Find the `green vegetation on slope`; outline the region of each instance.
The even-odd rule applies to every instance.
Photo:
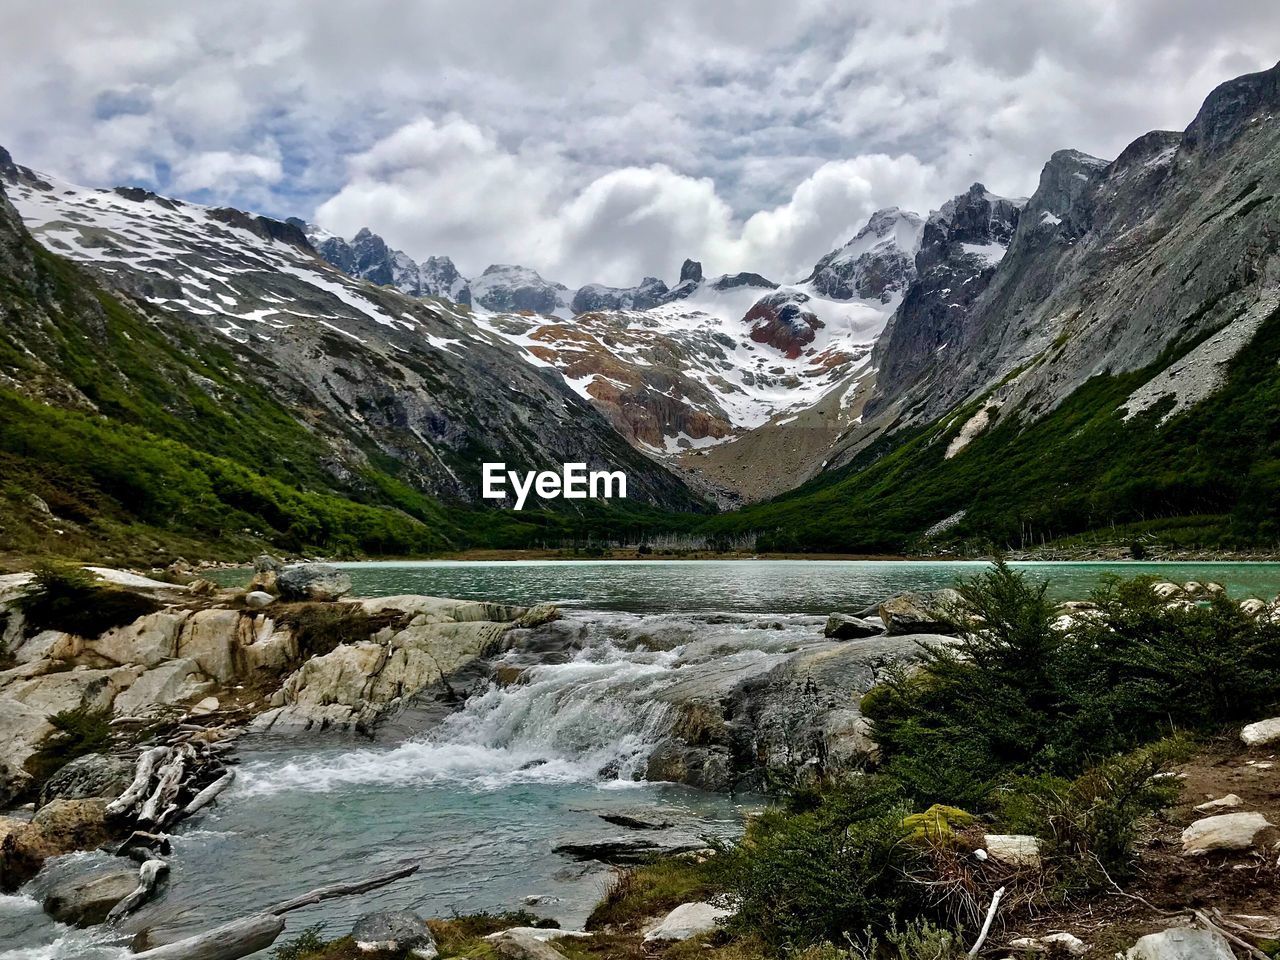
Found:
[[[901,552],[915,548],[929,527],[963,510],[964,517],[935,542],[1018,548],[1124,524],[1127,533],[1150,531],[1164,541],[1186,546],[1234,548],[1275,545],[1280,539],[1280,312],[1264,322],[1254,341],[1230,363],[1226,385],[1206,400],[1160,425],[1172,400],[1126,422],[1118,408],[1135,389],[1177,357],[1167,355],[1140,372],[1092,378],[1050,414],[1029,425],[1012,415],[1002,418],[949,461],[943,453],[979,403],[935,424],[884,440],[847,467],[821,476],[783,497],[698,523],[696,529],[713,537],[758,532],[761,551]]]

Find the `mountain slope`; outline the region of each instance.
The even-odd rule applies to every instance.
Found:
[[[699,509],[700,502],[674,475],[633,449],[545,363],[473,321],[467,311],[412,298],[390,288],[356,280],[323,262],[297,226],[228,210],[209,209],[131,190],[85,190],[7,162],[0,166],[0,180],[34,237],[49,249],[86,263],[145,314],[157,309],[182,318],[201,342],[211,342],[234,357],[236,374],[280,399],[297,421],[330,444],[329,470],[341,483],[372,464],[385,468],[411,487],[450,502],[479,503],[480,466],[483,461],[505,461],[513,468],[542,469],[576,461],[628,472],[631,499],[675,509]]]
[[[777,501],[709,522],[719,532],[765,531],[773,544],[839,550],[891,550],[951,544],[1018,546],[1115,526],[1123,536],[1155,532],[1167,540],[1204,546],[1257,546],[1280,537],[1275,504],[1280,496],[1280,219],[1280,74],[1279,68],[1230,81],[1212,93],[1187,131],[1142,136],[1110,164],[1072,151],[1059,152],[1046,164],[1039,187],[1016,216],[995,217],[976,202],[972,219],[953,216],[935,245],[926,226],[912,284],[876,348],[877,382],[861,423],[846,434],[828,472]],[[973,237],[947,237],[960,221],[1013,228],[997,262],[972,262],[983,250]]]

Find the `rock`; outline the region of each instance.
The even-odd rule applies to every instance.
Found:
[[[1234,794],[1229,794],[1223,797],[1205,802],[1198,805],[1193,809],[1198,812],[1212,812],[1225,809],[1231,809],[1240,806],[1243,802],[1240,797]]]
[[[249,590],[257,592],[267,592],[276,591],[278,584],[278,575],[283,566],[279,560],[267,554],[263,554],[254,559],[254,574],[249,585]]]
[[[824,628],[824,634],[827,638],[843,640],[875,636],[885,632],[880,624],[857,617],[841,613],[831,613]]]
[[[352,587],[351,579],[347,574],[327,564],[299,564],[286,567],[278,574],[277,585],[282,597],[289,600],[335,601],[349,592]]]
[[[1267,603],[1257,598],[1249,598],[1240,602],[1239,607],[1242,613],[1250,617],[1257,617],[1267,609]]]
[[[1196,856],[1214,851],[1243,850],[1252,847],[1258,834],[1272,826],[1262,813],[1250,812],[1211,816],[1195,822],[1182,832],[1182,852],[1184,856]]]
[[[1151,584],[1152,591],[1159,599],[1168,600],[1182,596],[1183,592],[1183,588],[1178,584],[1167,581],[1162,581]]]
[[[703,902],[684,904],[675,908],[660,921],[646,930],[644,936],[644,943],[664,941],[683,941],[715,929],[719,921],[733,915],[734,911],[726,908]]]
[[[924,593],[905,593],[889,599],[879,605],[878,612],[888,634],[897,635],[916,633],[931,634],[946,634],[955,629],[949,615],[960,599],[958,592],[948,587],[940,590]]]
[[[364,953],[412,951],[413,956],[428,958],[438,956],[435,941],[425,921],[417,915],[409,911],[385,911],[365,915],[359,918],[352,929],[351,935],[360,951]]]
[[[661,843],[645,839],[624,837],[590,842],[562,844],[553,848],[553,852],[579,861],[596,861],[615,866],[634,865],[644,863],[656,857],[688,853],[705,849],[706,843],[691,837],[685,842],[671,842]]]
[[[984,840],[984,845],[991,858],[1008,866],[1019,868],[1039,868],[1041,862],[1038,839],[1028,835],[995,835],[987,834]]]
[[[89,878],[70,876],[55,882],[45,896],[42,903],[43,909],[58,922],[80,927],[102,923],[111,909],[138,886],[139,878],[137,868],[121,867]]]
[[[501,956],[514,960],[566,960],[563,954],[549,944],[520,928],[500,932],[485,939],[493,943],[495,949]],[[550,932],[558,934],[559,930]]]
[[[110,630],[98,637],[84,642],[85,649],[115,664],[139,664],[150,668],[176,656],[180,628],[192,614],[186,611],[159,611],[139,618],[129,625]]]
[[[128,787],[133,778],[134,764],[122,758],[103,754],[88,754],[71,761],[55,772],[40,789],[37,804],[37,809],[59,799],[68,800],[79,800],[97,798],[114,799]]]
[[[205,578],[195,578],[187,587],[193,595],[202,596],[210,596],[217,592],[218,588],[217,584]]]
[[[252,621],[235,609],[207,609],[195,612],[183,626],[178,639],[176,656],[194,660],[204,674],[221,683],[227,683],[237,676],[237,654],[241,646],[251,641]]]
[[[275,597],[270,593],[260,590],[254,590],[246,594],[245,599],[245,605],[253,609],[261,609],[275,602]]]
[[[1034,953],[1048,953],[1056,951],[1056,955],[1083,956],[1088,950],[1088,945],[1069,932],[1056,932],[1038,938],[1024,937],[1013,939],[1008,946],[1016,951]]]
[[[1125,954],[1126,960],[1234,960],[1235,956],[1228,941],[1218,932],[1187,928],[1174,928],[1144,936]]]
[[[210,696],[203,699],[191,707],[189,713],[196,716],[212,713],[219,709],[220,703],[219,698]]]
[[[105,811],[107,801],[101,798],[78,800],[56,799],[37,811],[32,821],[8,833],[0,844],[0,890],[12,891],[36,874],[45,860],[50,857],[98,846],[110,837]]]
[[[1268,744],[1280,739],[1280,717],[1263,720],[1246,725],[1241,732],[1241,739],[1247,746],[1259,746]]]
[[[129,686],[144,672],[144,668],[137,666],[127,666],[104,670],[81,667],[39,675],[7,687],[4,695],[36,709],[47,716],[82,707],[94,711],[103,711],[109,708],[117,695]]]
[[[113,710],[117,716],[135,716],[150,713],[157,707],[171,705],[187,700],[204,687],[196,660],[182,658],[169,661],[146,671],[127,689],[118,695],[113,704]]]
[[[44,711],[7,697],[0,697],[0,730],[4,731],[0,739],[0,807],[7,807],[31,789],[32,779],[24,765],[41,743],[54,729]]]
[[[78,637],[57,630],[45,630],[17,645],[13,652],[13,660],[20,664],[27,664],[43,659],[66,661],[75,658],[81,651],[84,642]]]

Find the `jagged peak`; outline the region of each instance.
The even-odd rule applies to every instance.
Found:
[[[1280,109],[1280,63],[1267,70],[1244,75],[1222,83],[1208,95],[1196,116],[1185,132],[1183,143],[1187,149],[1215,151],[1225,146],[1264,108]]]
[[[681,267],[679,278],[679,283],[691,282],[696,283],[701,282],[703,278],[703,270],[701,262],[689,258],[684,261]]]

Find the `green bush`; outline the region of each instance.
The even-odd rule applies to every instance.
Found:
[[[923,888],[907,879],[907,872],[920,861],[917,849],[907,842],[903,819],[911,812],[894,785],[876,778],[859,778],[826,793],[816,805],[806,809],[773,808],[752,822],[741,844],[728,855],[727,872],[730,888],[740,901],[739,913],[731,923],[737,929],[755,932],[776,948],[800,949],[826,941],[835,943],[873,926],[879,929],[892,916],[910,915],[922,905]]]
[[[49,719],[55,729],[26,762],[26,768],[38,784],[43,782],[64,765],[82,756],[102,751],[110,741],[112,731],[110,726],[111,710],[95,710],[82,706],[56,714]]]
[[[160,603],[137,593],[97,584],[89,574],[81,568],[69,565],[41,565],[35,571],[35,589],[20,601],[19,606],[26,619],[26,630],[29,635],[45,630],[58,630],[84,637],[95,637],[108,630],[131,623],[140,617],[160,609]]]
[[[1057,611],[1046,598],[1044,585],[1034,586],[1000,562],[992,570],[962,584],[958,643],[929,647],[918,672],[897,671],[862,701],[883,756],[885,772],[900,782],[914,801],[948,803],[974,810],[990,809],[991,792],[1013,777],[1057,776],[1074,778],[1091,765],[1180,730],[1206,732],[1266,713],[1280,698],[1280,625],[1245,616],[1234,602],[1221,597],[1208,604],[1169,606],[1154,596],[1147,581],[1108,584],[1094,594],[1097,610],[1063,630],[1056,626]]]

